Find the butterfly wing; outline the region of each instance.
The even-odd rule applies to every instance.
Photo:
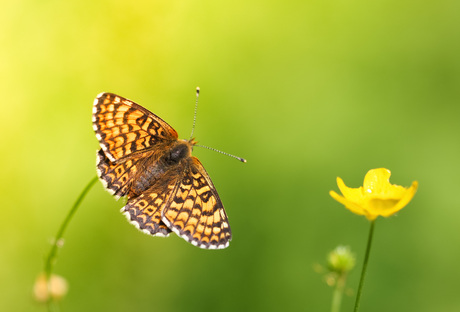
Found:
[[[137,197],[128,200],[127,204],[121,210],[125,215],[130,223],[136,226],[140,230],[145,233],[154,236],[158,236],[167,237],[171,231],[161,220],[161,214],[166,204],[166,200],[175,185],[171,184],[164,189],[159,188],[150,190]]]
[[[162,119],[143,107],[129,100],[117,95],[110,93],[100,93],[94,101],[93,110],[93,128],[102,149],[111,162],[120,162],[125,160],[129,156],[141,154],[154,148],[157,144],[177,140],[178,136],[176,131]]]
[[[182,176],[176,184],[164,208],[161,219],[172,231],[192,244],[201,248],[208,249],[221,249],[227,247],[231,238],[231,230],[229,226],[228,219],[222,203],[216,190],[209,176],[200,162],[196,157],[191,157],[186,165]]]
[[[119,163],[112,163],[107,157],[101,148],[97,154],[97,163],[96,167],[98,176],[101,181],[106,189],[113,195],[118,199],[119,198],[128,194],[130,185],[134,176],[138,170],[138,166],[139,160],[135,159],[127,159],[126,161]]]

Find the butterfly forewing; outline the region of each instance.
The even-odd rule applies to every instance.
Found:
[[[160,142],[177,140],[178,136],[175,130],[159,117],[137,104],[120,96],[110,93],[102,93],[94,100],[93,113],[93,127],[95,131],[101,147],[109,159],[113,162],[123,159],[131,155],[141,153],[154,148]]]
[[[185,169],[182,177],[178,182],[164,210],[162,219],[165,224],[177,234],[189,242],[201,248],[212,249],[219,249],[227,247],[231,238],[231,231],[229,226],[228,219],[218,194],[209,176],[200,162],[197,158],[191,157]]]

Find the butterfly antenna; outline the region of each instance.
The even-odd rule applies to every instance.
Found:
[[[194,132],[196,121],[197,112],[198,102],[199,97],[200,89],[198,86],[196,89],[196,100],[194,113],[194,117],[193,121],[192,130],[189,141],[192,140]]]
[[[234,158],[244,163],[248,162],[247,161],[246,159],[230,154],[213,148],[207,146],[201,145],[194,145],[200,147],[201,147],[217,152]]]
[[[198,86],[196,89],[196,101],[195,106],[194,117],[193,121],[192,130],[189,141],[190,141],[194,138],[193,137],[196,121],[197,111],[200,89]],[[210,147],[202,145],[194,145],[200,147],[201,147],[220,153],[234,158],[244,163],[248,162],[246,160],[246,159],[227,153]]]

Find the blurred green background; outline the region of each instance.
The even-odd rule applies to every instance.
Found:
[[[0,155],[2,211],[0,222],[0,311],[45,311],[31,296],[32,284],[42,268],[50,241],[79,193],[95,174],[95,152],[99,147],[91,126],[92,101],[98,93],[108,91],[130,98],[158,114],[177,130],[181,138],[189,138],[193,116],[196,85],[202,88],[195,135],[200,143],[249,159],[247,165],[198,147],[193,154],[200,158],[213,180],[226,207],[234,236],[229,248],[219,251],[200,250],[174,235],[166,239],[149,237],[136,230],[119,212],[124,202],[116,202],[99,183],[88,194],[70,226],[54,272],[68,279],[70,290],[61,305],[64,311],[329,311],[332,290],[312,267],[318,263],[324,265],[327,253],[339,244],[349,245],[357,256],[357,266],[350,276],[347,286],[356,291],[369,225],[365,218],[353,215],[328,195],[329,190],[337,190],[335,179],[340,175],[348,186],[359,187],[368,169],[386,167],[393,171],[391,183],[408,186],[416,179],[421,185],[412,202],[397,215],[387,219],[378,219],[361,307],[363,311],[459,311],[460,215],[459,183],[460,131],[460,1],[232,1],[3,1],[0,16],[1,151]],[[355,296],[344,297],[343,311],[351,311]]]

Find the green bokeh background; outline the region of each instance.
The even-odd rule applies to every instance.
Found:
[[[198,147],[194,152],[209,172],[227,209],[234,236],[229,248],[219,251],[200,250],[174,235],[167,239],[153,238],[139,232],[118,212],[124,203],[115,201],[98,182],[88,195],[70,225],[54,271],[68,279],[70,290],[60,307],[65,311],[329,311],[332,290],[312,266],[325,263],[326,254],[338,244],[350,245],[357,256],[357,266],[350,276],[347,286],[356,291],[369,225],[366,219],[352,214],[328,196],[329,189],[337,190],[335,179],[340,175],[350,187],[359,187],[367,170],[384,166],[392,171],[392,183],[408,186],[416,179],[421,184],[415,198],[399,215],[377,221],[374,243],[361,306],[363,311],[459,311],[460,215],[459,189],[460,1],[446,0],[429,2],[411,1],[98,1],[23,1],[3,2],[0,14],[0,87],[2,91],[0,122],[1,144],[0,156],[2,212],[0,220],[0,311],[45,311],[31,296],[32,284],[42,268],[50,241],[79,193],[95,174],[95,151],[99,148],[91,126],[92,101],[99,92],[110,91],[131,99],[157,113],[177,130],[181,138],[188,138],[191,129],[196,85],[202,88],[195,136],[200,143],[248,158],[247,165]],[[343,312],[352,310],[354,296],[346,296],[343,302]]]

